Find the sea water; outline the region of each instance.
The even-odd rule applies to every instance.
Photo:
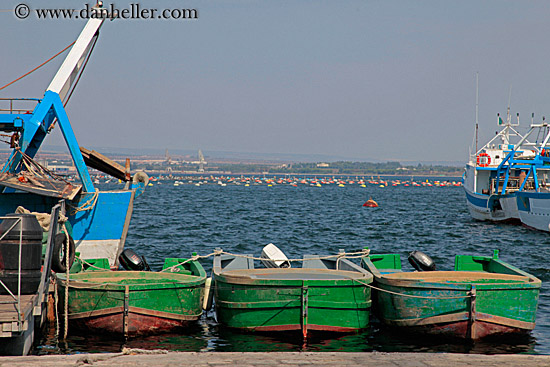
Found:
[[[197,324],[177,334],[167,334],[126,340],[69,329],[69,337],[65,340],[56,337],[54,325],[45,329],[32,353],[37,354],[103,352],[119,352],[122,347],[184,351],[329,351],[362,352],[367,351],[490,353],[550,353],[550,234],[514,225],[479,222],[472,219],[467,210],[462,187],[412,186],[347,185],[341,188],[334,184],[317,187],[300,184],[296,187],[289,185],[203,185],[183,184],[175,187],[171,181],[160,181],[146,188],[145,194],[136,199],[126,246],[145,256],[153,270],[160,270],[166,257],[189,257],[193,251],[205,256],[219,247],[228,252],[260,255],[262,247],[272,242],[291,258],[301,258],[303,254],[335,254],[341,249],[351,252],[367,247],[374,253],[401,253],[404,267],[408,267],[407,254],[414,250],[421,250],[433,258],[439,270],[452,270],[456,254],[492,255],[494,249],[500,250],[500,258],[541,279],[542,285],[535,329],[527,336],[491,339],[475,343],[415,336],[388,329],[374,319],[369,329],[358,334],[346,335],[329,334],[318,336],[305,342],[299,336],[294,339],[274,333],[261,335],[235,332],[217,324],[213,310],[206,313]],[[361,207],[370,196],[379,203],[379,208]],[[212,258],[201,261],[210,275]]]

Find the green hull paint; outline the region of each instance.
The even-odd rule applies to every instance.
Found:
[[[92,267],[87,271],[71,274],[69,284],[69,325],[79,328],[130,335],[139,335],[166,331],[183,326],[189,322],[197,320],[202,314],[202,304],[206,274],[201,265],[196,261],[192,261],[175,268],[176,272],[105,271]],[[64,299],[65,285],[65,274],[58,274],[60,299]],[[166,259],[165,268],[178,264],[186,259]]]
[[[389,325],[402,327],[433,334],[440,334],[469,339],[476,339],[495,334],[526,332],[534,328],[540,288],[541,284],[540,280],[529,274],[494,257],[470,256],[457,256],[455,260],[455,271],[411,272],[401,272],[401,264],[398,255],[373,255],[362,260],[362,265],[374,275],[375,286],[384,291],[375,291],[374,297],[375,301],[374,308],[381,321]]]
[[[215,256],[213,275],[215,285],[214,295],[218,322],[226,326],[253,331],[278,331],[301,330],[305,336],[308,330],[352,332],[368,327],[371,306],[370,289],[366,284],[372,283],[372,276],[366,272],[348,270],[337,270],[324,268],[254,269],[252,263],[241,262],[241,267],[222,267],[222,256]]]

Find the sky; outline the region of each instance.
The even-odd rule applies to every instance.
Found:
[[[496,113],[506,114],[511,89],[511,113],[520,113],[522,130],[527,130],[533,112],[536,120],[550,114],[550,43],[548,39],[550,1],[393,1],[262,1],[248,0],[198,1],[104,1],[105,8],[113,2],[118,9],[128,8],[130,3],[139,3],[142,8],[188,8],[198,10],[198,20],[122,20],[106,21],[87,67],[66,109],[80,146],[149,149],[190,150],[240,152],[254,154],[320,155],[362,161],[466,161],[474,136],[476,92],[476,76],[479,72],[479,142],[487,142],[498,130]],[[0,87],[42,63],[76,39],[86,20],[39,20],[33,13],[25,20],[16,19],[12,9],[22,1],[2,1],[0,8]],[[41,97],[63,60],[60,56],[45,67],[0,92],[0,97]],[[24,1],[30,8],[51,7],[82,9],[85,1]],[[47,144],[62,144],[60,133],[54,131]]]

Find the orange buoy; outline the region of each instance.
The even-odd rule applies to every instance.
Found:
[[[365,207],[378,207],[378,205],[376,201],[375,202],[372,198],[368,198],[370,199],[366,201],[363,205]]]

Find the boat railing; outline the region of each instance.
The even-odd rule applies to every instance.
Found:
[[[52,208],[48,238],[46,246],[46,252],[42,269],[41,280],[37,292],[37,297],[34,297],[32,304],[32,316],[39,316],[43,313],[41,305],[44,301],[49,285],[54,237],[58,229],[59,214],[64,206],[64,200],[59,203]],[[25,330],[25,323],[27,320],[27,316],[24,311],[22,305],[21,289],[22,259],[23,233],[23,226],[21,223],[19,233],[18,262],[17,290],[16,294],[9,289],[4,282],[0,279],[0,285],[8,294],[12,298],[6,301],[2,300],[0,303],[5,304],[13,304],[17,315],[17,326],[16,330],[21,331]],[[5,232],[0,235],[0,241],[14,228],[23,221],[18,217],[14,222]],[[12,219],[15,217],[5,216],[0,216],[0,220]]]
[[[516,177],[509,177],[505,192],[508,193],[519,191],[521,184],[520,177],[514,176]],[[491,194],[498,193],[502,192],[504,182],[503,178],[499,180],[498,189],[496,186],[496,177],[491,180]],[[533,179],[528,179],[525,183],[524,190],[531,190],[535,188],[535,184]]]
[[[22,314],[21,309],[21,273],[22,247],[22,232],[23,226],[20,224],[19,248],[18,281],[18,289],[17,296],[13,294],[4,282],[0,279],[0,284],[4,289],[10,295],[12,299],[7,301],[2,301],[2,303],[14,304],[17,311],[19,329],[22,329],[24,320],[22,320],[21,315]],[[0,236],[0,241],[15,227],[22,222],[22,218],[17,218],[13,224]],[[0,220],[10,219],[10,217],[2,216],[1,215]]]
[[[31,114],[36,106],[41,100],[37,98],[0,98],[0,113],[19,114]]]

